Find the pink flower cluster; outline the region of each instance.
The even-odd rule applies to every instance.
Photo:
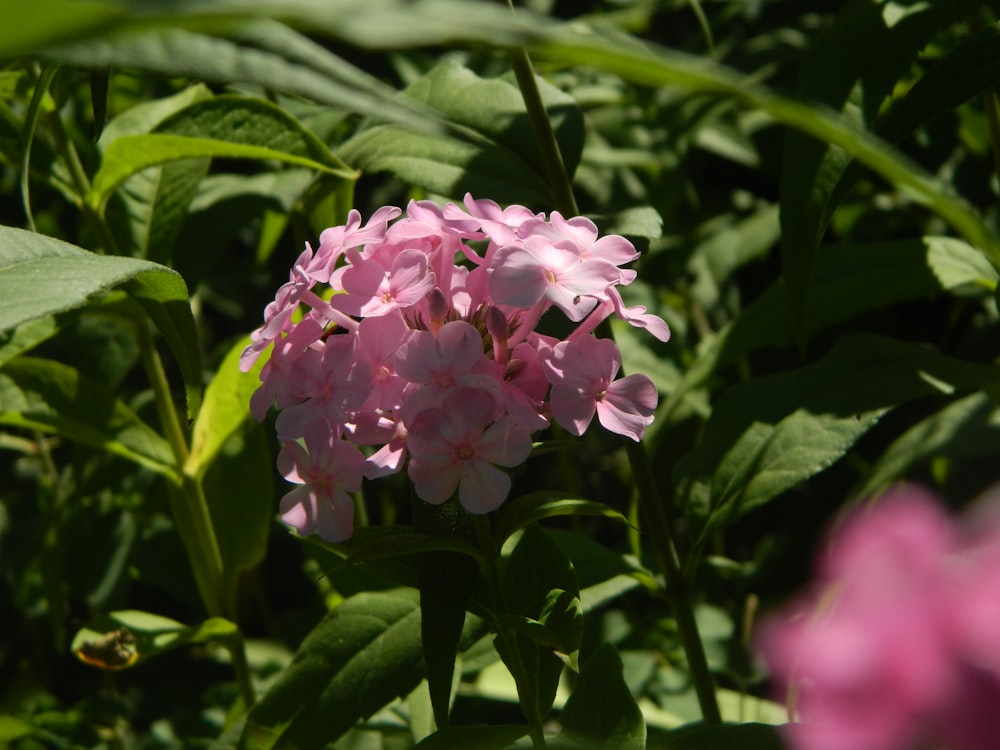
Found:
[[[1000,745],[1000,510],[995,503],[964,523],[953,523],[931,495],[912,486],[897,491],[849,519],[823,558],[814,592],[762,625],[757,643],[776,680],[786,689],[799,722],[788,726],[788,738],[798,750],[907,750],[935,747],[956,750],[992,750]]]
[[[617,379],[622,356],[613,341],[594,337],[594,328],[612,313],[666,342],[670,335],[664,321],[639,307],[625,307],[617,287],[631,283],[636,272],[621,267],[639,256],[634,247],[621,235],[600,236],[588,218],[536,214],[519,205],[501,209],[495,202],[465,197],[464,207],[412,201],[404,213],[396,207],[381,207],[364,225],[358,211],[351,211],[346,225],[324,230],[315,253],[308,243],[242,355],[241,368],[247,372],[263,352],[272,348],[250,410],[261,421],[273,404],[282,410],[275,423],[282,446],[277,465],[288,481],[301,485],[283,497],[279,513],[302,534],[317,532],[326,541],[343,541],[352,534],[353,504],[347,493],[358,490],[363,477],[376,478],[406,469],[419,498],[438,505],[456,493],[467,510],[481,514],[497,508],[507,496],[512,480],[501,468],[523,464],[532,449],[532,434],[554,421],[576,436],[583,434],[595,415],[606,429],[638,441],[653,417],[658,395],[650,378],[637,374]],[[578,326],[564,341],[535,331],[543,314],[554,306]]]

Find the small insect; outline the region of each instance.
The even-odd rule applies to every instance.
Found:
[[[95,639],[86,641],[74,651],[79,659],[88,664],[107,670],[118,670],[131,666],[138,658],[138,654],[133,647],[137,641],[134,636],[125,626]]]

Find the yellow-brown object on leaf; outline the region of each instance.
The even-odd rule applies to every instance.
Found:
[[[132,665],[138,658],[138,654],[133,647],[136,641],[132,633],[125,626],[97,638],[85,641],[76,649],[75,653],[81,661],[100,668],[113,671],[123,669]]]

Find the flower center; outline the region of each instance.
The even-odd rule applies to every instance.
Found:
[[[472,458],[475,452],[469,444],[463,443],[457,447],[455,453],[457,458],[462,461],[466,461]]]

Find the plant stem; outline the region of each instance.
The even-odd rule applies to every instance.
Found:
[[[638,493],[640,510],[647,525],[666,585],[665,594],[672,605],[682,646],[685,652],[704,721],[708,725],[721,724],[721,715],[715,695],[715,688],[697,626],[692,605],[671,532],[669,520],[651,473],[645,449],[641,444],[626,440],[627,451]],[[523,49],[510,51],[510,60],[522,94],[537,144],[542,154],[542,160],[556,208],[568,216],[576,216],[578,211],[570,180],[561,157],[557,141],[546,112],[527,52]]]
[[[96,235],[105,253],[114,255],[118,253],[117,244],[111,231],[104,219],[88,200],[91,185],[75,147],[67,133],[57,110],[53,112],[50,121],[56,148],[68,170],[79,199],[80,208]]]
[[[530,737],[534,748],[545,748],[546,744],[542,724],[543,717],[538,715],[537,698],[529,683],[529,677],[517,639],[517,635],[505,622],[506,609],[499,574],[499,551],[496,547],[489,517],[476,514],[473,519],[477,541],[487,562],[485,574],[493,603],[497,636],[502,644],[502,653],[508,654],[504,662],[514,678],[522,711],[528,721]]]
[[[721,724],[721,713],[716,699],[715,688],[696,621],[686,579],[682,572],[674,542],[670,530],[669,519],[653,478],[644,445],[626,439],[626,447],[639,499],[640,510],[644,518],[666,585],[664,593],[672,605],[682,647],[687,658],[690,673],[704,721],[708,726]]]
[[[233,592],[227,590],[223,560],[200,478],[186,473],[185,466],[189,453],[187,442],[171,396],[165,372],[148,327],[144,324],[139,326],[139,342],[142,361],[152,388],[162,428],[173,453],[179,480],[170,486],[170,495],[172,514],[190,563],[201,598],[209,615],[235,621],[236,605]],[[230,654],[235,676],[245,706],[248,710],[255,702],[244,645],[241,638],[238,642],[224,644]]]

